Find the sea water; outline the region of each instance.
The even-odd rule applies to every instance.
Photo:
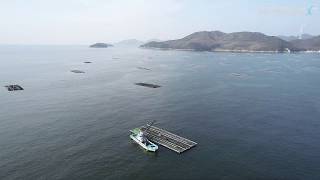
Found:
[[[83,46],[0,46],[0,179],[78,179],[154,179],[309,179],[320,179],[320,54],[221,53],[203,52],[150,50],[137,48],[118,48],[96,49]],[[160,146],[158,153],[148,153],[129,139],[129,130],[155,120],[157,126],[199,143],[196,147],[182,154],[178,154]],[[8,92],[3,85],[19,84],[26,90],[20,91]],[[140,82],[162,85],[155,89],[134,85]],[[72,73],[71,70],[80,70],[86,72],[81,74]],[[84,64],[89,60],[92,64]]]

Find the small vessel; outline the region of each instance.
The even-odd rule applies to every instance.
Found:
[[[143,132],[140,128],[136,128],[132,130],[130,130],[131,133],[130,138],[133,140],[142,147],[146,150],[149,151],[153,152],[157,151],[158,147],[157,145],[148,140],[146,136],[145,136]]]

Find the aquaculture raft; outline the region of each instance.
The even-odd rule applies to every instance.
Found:
[[[147,128],[144,126],[143,126],[139,129],[144,130],[145,130],[145,133],[148,139],[155,143],[163,146],[178,153],[181,153],[197,145],[197,143],[190,140],[177,135],[160,128],[153,126],[148,126],[148,128]]]
[[[4,86],[6,87],[8,91],[12,91],[25,90],[19,85],[6,85],[8,86]]]
[[[152,88],[157,88],[162,87],[160,85],[145,83],[135,83],[135,85],[147,87]]]

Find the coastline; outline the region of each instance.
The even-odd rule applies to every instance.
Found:
[[[308,50],[302,51],[290,51],[292,52],[284,51],[260,51],[242,50],[224,50],[222,49],[218,50],[204,51],[192,49],[181,49],[169,48],[165,48],[147,47],[138,47],[144,49],[158,50],[162,50],[167,51],[165,50],[172,51],[185,51],[202,52],[221,52],[238,53],[263,53],[280,54],[289,54],[306,53],[312,53],[317,54],[315,53],[320,53],[320,49],[319,51]]]

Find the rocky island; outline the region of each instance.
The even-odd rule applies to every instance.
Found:
[[[91,48],[106,48],[114,46],[113,45],[105,43],[95,43],[95,44],[88,46]]]
[[[317,48],[312,48],[320,41],[314,38],[302,40],[297,42],[289,42],[274,36],[270,36],[257,32],[244,32],[226,33],[219,31],[200,31],[187,36],[181,39],[165,41],[161,42],[150,42],[143,45],[140,47],[149,48],[165,49],[188,50],[200,51],[237,52],[294,52],[305,51],[309,49],[315,50]],[[307,40],[311,47],[304,47]]]

